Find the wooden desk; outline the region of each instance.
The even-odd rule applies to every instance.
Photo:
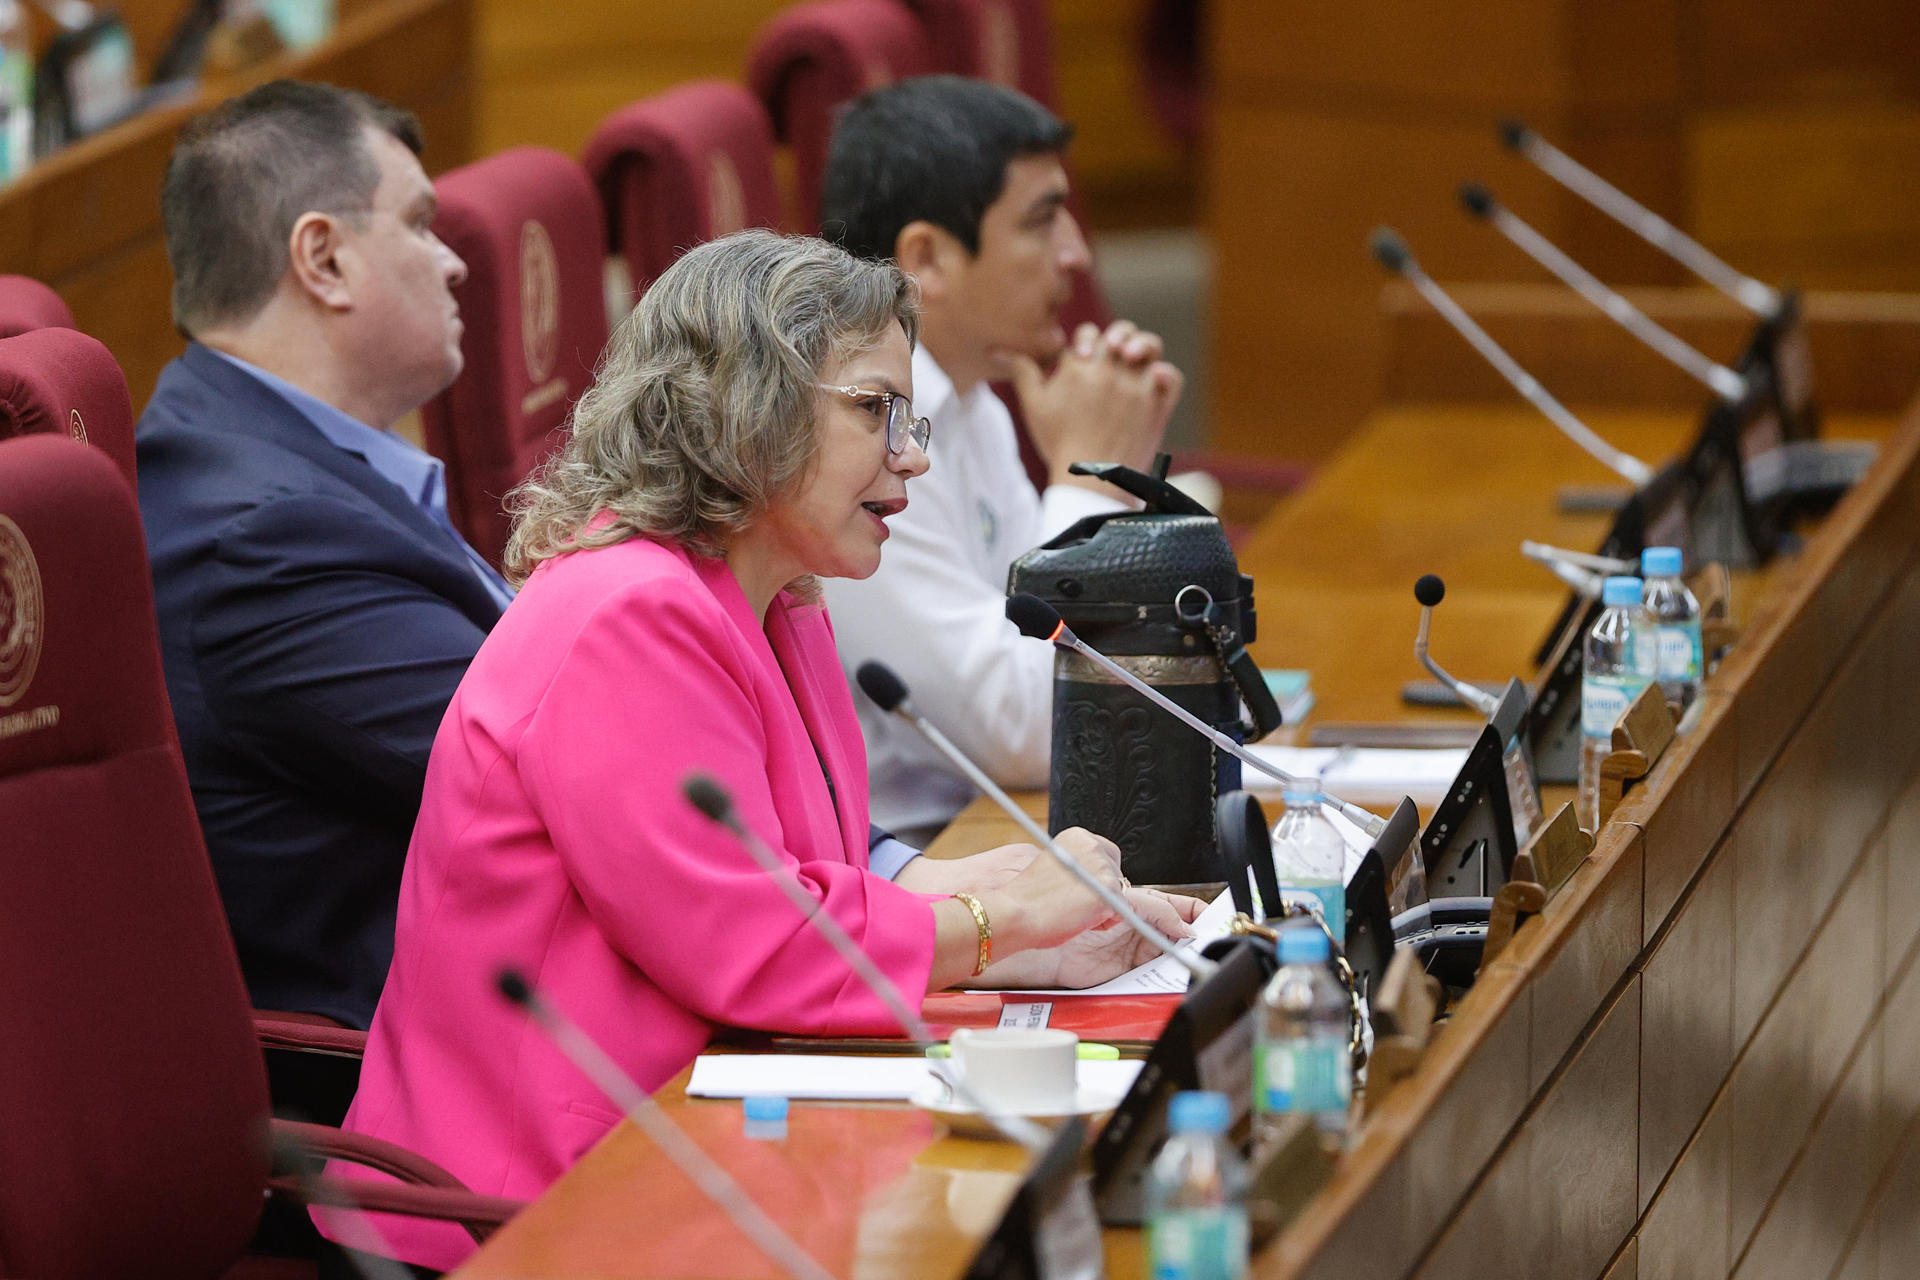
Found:
[[[1327,1187],[1255,1263],[1260,1276],[1610,1277],[1753,1274],[1826,1275],[1849,1248],[1884,1276],[1912,1274],[1920,1147],[1909,1140],[1920,1097],[1920,977],[1910,980],[1920,936],[1920,715],[1899,682],[1920,642],[1920,406],[1886,444],[1881,465],[1795,557],[1747,585],[1748,635],[1710,684],[1704,718],[1625,804],[1591,859],[1473,990],[1413,1078],[1371,1120]],[[1412,578],[1432,569],[1450,580],[1434,646],[1451,668],[1474,676],[1519,671],[1562,593],[1515,552],[1521,536],[1587,546],[1601,523],[1552,513],[1552,484],[1603,478],[1517,410],[1407,410],[1384,413],[1253,541],[1244,560],[1260,579],[1262,662],[1310,666],[1329,717],[1404,719],[1393,692],[1414,669]],[[788,1145],[773,1150],[740,1138],[738,1105],[690,1101],[670,1090],[669,1109],[838,1275],[954,1275],[1012,1187],[1007,1148],[941,1137],[926,1118],[902,1108],[797,1106]],[[633,1129],[622,1126],[475,1257],[461,1276],[772,1274]],[[1649,458],[1675,449],[1692,424],[1678,415],[1612,415],[1595,425]],[[1110,1274],[1142,1274],[1138,1233],[1106,1232]],[[1876,433],[1883,423],[1835,421],[1836,433]]]

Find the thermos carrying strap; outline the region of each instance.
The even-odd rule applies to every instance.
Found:
[[[1188,584],[1175,596],[1174,609],[1180,625],[1205,636],[1234,682],[1253,720],[1254,739],[1263,738],[1282,726],[1281,713],[1260,669],[1226,616],[1226,612],[1205,588],[1196,584]]]

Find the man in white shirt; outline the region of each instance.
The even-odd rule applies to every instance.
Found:
[[[1120,507],[1116,491],[1066,470],[1074,460],[1149,465],[1183,384],[1155,336],[1120,320],[1104,331],[1085,324],[1069,338],[1060,319],[1076,274],[1091,266],[1085,240],[1066,204],[1068,184],[1061,157],[1073,131],[1037,103],[1004,86],[935,75],[876,90],[853,102],[837,127],[823,185],[822,232],[861,256],[893,259],[920,284],[923,309],[921,340],[913,360],[915,412],[932,421],[931,468],[910,487],[908,509],[894,518],[879,572],[864,581],[834,579],[824,587],[847,672],[873,657],[888,663],[906,680],[918,708],[1005,786],[1043,788],[1049,772],[1053,661],[1051,647],[1021,636],[1003,614],[1008,571],[1015,558],[1084,517]],[[913,841],[935,832],[971,798],[972,787],[907,727],[857,696],[867,740],[873,820]],[[988,382],[1013,381],[1030,435],[1048,467],[1048,486],[1037,494],[1021,463],[1014,422]]]

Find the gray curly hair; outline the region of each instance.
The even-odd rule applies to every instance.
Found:
[[[816,384],[829,364],[876,346],[896,324],[915,342],[918,329],[917,290],[892,263],[863,261],[817,238],[753,230],[722,237],[689,251],[660,276],[614,332],[591,385],[573,410],[571,435],[565,446],[507,497],[515,522],[505,556],[508,577],[518,584],[546,559],[639,536],[679,542],[700,554],[716,556],[776,498],[805,477],[817,451]],[[612,520],[588,528],[602,511]]]

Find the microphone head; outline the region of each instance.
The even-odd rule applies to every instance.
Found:
[[[904,683],[893,670],[878,660],[868,660],[859,666],[856,673],[857,682],[865,694],[882,710],[891,714],[907,701],[908,691]]]
[[[696,773],[690,775],[683,781],[682,790],[689,802],[706,817],[715,822],[724,824],[729,821],[732,811],[732,800],[721,785],[705,774]]]
[[[1371,253],[1382,266],[1396,274],[1404,274],[1413,260],[1410,250],[1400,235],[1390,228],[1378,227],[1371,232],[1368,243]]]
[[[501,969],[496,978],[496,985],[503,997],[515,1006],[526,1008],[532,1001],[532,989],[524,975],[516,968],[508,966]]]
[[[1064,631],[1064,621],[1057,610],[1039,597],[1025,592],[1010,596],[1004,609],[1006,615],[1025,636],[1051,641]]]
[[[1508,148],[1516,151],[1521,150],[1533,136],[1533,131],[1518,119],[1508,118],[1500,121],[1497,127],[1501,141]]]
[[[1425,608],[1435,607],[1444,599],[1445,585],[1439,575],[1427,574],[1419,578],[1415,584],[1414,591],[1417,602]]]
[[[1492,194],[1484,185],[1474,182],[1462,183],[1457,192],[1458,198],[1465,209],[1475,217],[1483,219],[1489,218],[1497,207],[1497,202]]]

